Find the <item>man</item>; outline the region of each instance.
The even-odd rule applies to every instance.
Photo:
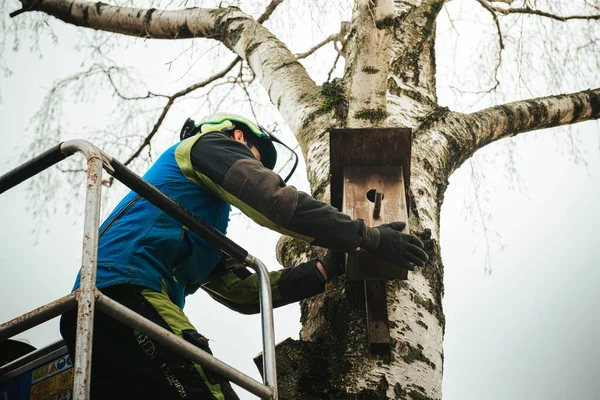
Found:
[[[214,114],[196,125],[188,120],[182,129],[181,142],[166,150],[144,176],[146,180],[222,233],[226,232],[230,205],[234,205],[260,225],[325,248],[348,251],[361,247],[379,257],[395,262],[406,260],[422,267],[428,260],[419,238],[398,232],[406,226],[401,222],[372,228],[289,186],[273,171],[277,158],[273,137],[262,128],[245,118],[230,114]],[[216,248],[132,191],[117,206],[101,226],[99,236],[97,287],[105,294],[209,353],[208,340],[199,334],[183,313],[185,297],[201,287],[218,301],[237,311],[247,313],[258,312],[257,276],[239,268]],[[98,312],[95,322],[92,375],[92,398],[189,399],[238,399],[227,381],[151,340],[144,334],[126,326]],[[343,262],[332,251],[327,256],[270,274],[275,307],[321,293],[327,280],[344,273]],[[73,355],[76,312],[72,311],[61,318],[61,333]],[[74,290],[80,285],[78,276]]]

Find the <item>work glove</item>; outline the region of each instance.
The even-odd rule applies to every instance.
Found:
[[[324,256],[317,259],[322,264],[325,271],[329,280],[336,276],[341,275],[345,273],[345,252],[338,250],[328,250]]]
[[[406,222],[394,222],[387,224],[383,224],[376,227],[367,227],[359,246],[378,257],[396,264],[403,262],[409,262],[418,266],[424,266],[429,259],[423,248],[424,246],[421,240],[415,236],[408,234],[400,233],[406,226]],[[414,268],[408,268],[413,270]]]

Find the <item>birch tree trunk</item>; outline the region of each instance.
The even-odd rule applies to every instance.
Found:
[[[357,0],[346,46],[346,65],[344,77],[318,87],[283,43],[266,29],[237,8],[205,9],[198,8],[175,11],[143,10],[75,0],[22,0],[24,11],[40,11],[76,25],[141,37],[168,39],[201,37],[219,40],[249,64],[288,125],[296,135],[307,163],[307,172],[313,195],[323,201],[329,202],[329,153],[328,130],[334,127],[407,127],[413,129],[413,147],[410,206],[412,232],[423,240],[431,260],[428,266],[410,273],[408,281],[388,281],[388,305],[392,346],[390,354],[372,355],[368,345],[362,286],[346,282],[343,277],[332,279],[323,294],[302,302],[302,329],[299,341],[288,340],[278,346],[279,391],[282,399],[441,399],[442,393],[444,314],[442,309],[443,271],[439,240],[441,206],[450,175],[477,150],[494,141],[528,131],[600,118],[600,89],[506,104],[467,115],[439,107],[436,96],[435,21],[444,4],[444,0]],[[280,262],[287,268],[307,259],[315,250],[297,240],[282,240],[278,246]]]
[[[425,172],[424,160],[442,155],[426,148],[428,141],[419,130],[425,116],[435,111],[435,68],[433,54],[435,18],[443,3],[439,1],[421,2],[357,2],[352,25],[344,86],[348,88],[348,115],[344,125],[350,128],[395,126],[415,129],[411,180],[412,184],[411,223],[412,233],[421,236],[432,261],[427,268],[410,273],[408,281],[389,281],[387,290],[392,354],[378,355],[371,354],[367,338],[363,286],[339,279],[329,283],[324,294],[306,301],[302,305],[301,343],[284,343],[279,349],[282,365],[286,364],[285,357],[291,359],[291,374],[282,377],[282,397],[292,399],[357,398],[373,399],[388,398],[436,399],[441,397],[443,358],[442,346],[444,319],[441,304],[443,292],[443,268],[439,255],[439,212],[445,183],[435,174]],[[299,260],[289,255],[299,253],[284,249],[283,264],[292,265]],[[316,160],[307,167],[314,168],[324,164]],[[321,182],[311,182],[314,187],[320,187]]]

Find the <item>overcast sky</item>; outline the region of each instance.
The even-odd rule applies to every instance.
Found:
[[[597,362],[600,357],[600,314],[598,310],[600,275],[600,248],[596,229],[600,224],[600,135],[597,123],[591,122],[571,131],[560,129],[528,134],[513,139],[516,169],[520,177],[520,188],[514,188],[505,171],[484,162],[504,155],[502,141],[482,151],[479,168],[486,176],[477,192],[481,198],[488,234],[483,234],[477,208],[473,206],[473,184],[469,165],[464,166],[451,177],[442,212],[441,246],[446,271],[444,307],[447,321],[445,338],[444,399],[596,399],[600,397],[600,374]],[[27,207],[25,187],[19,187],[0,196],[0,320],[4,321],[67,294],[70,290],[81,259],[82,217],[67,213],[58,203],[56,213],[45,219],[40,230]],[[76,71],[81,60],[71,51],[73,43],[66,38],[73,30],[59,28],[59,46],[43,42],[44,58],[25,52],[4,55],[15,74],[0,78],[2,101],[0,105],[0,174],[14,167],[32,137],[25,130],[51,83],[71,71]],[[260,350],[260,325],[258,317],[237,316],[201,293],[188,298],[186,312],[199,331],[211,339],[211,346],[216,356],[258,379],[258,373],[251,360]],[[274,248],[278,235],[235,217],[229,229],[230,236],[275,269]],[[299,311],[297,304],[278,309],[275,315],[277,341],[299,336]],[[59,338],[56,320],[19,336],[39,347]],[[564,135],[573,135],[580,143],[583,162],[575,162],[573,152],[564,145]],[[74,125],[93,117],[76,109],[71,116]],[[294,184],[307,191],[306,181],[300,173]],[[104,215],[119,199],[114,195],[106,205]],[[238,389],[242,399],[254,398]],[[485,274],[486,267],[493,269],[491,274]]]

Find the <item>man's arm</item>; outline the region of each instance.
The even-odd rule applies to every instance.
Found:
[[[367,228],[363,220],[350,218],[333,207],[317,200],[305,193],[285,184],[279,176],[262,165],[254,156],[248,147],[220,133],[209,133],[197,140],[189,151],[193,170],[189,178],[199,182],[221,198],[242,211],[260,225],[318,246],[348,251],[361,247],[378,257],[397,264],[406,261],[419,266],[424,266],[428,260],[423,244],[416,236],[402,233],[406,222],[395,222]]]
[[[201,288],[217,301],[235,311],[245,314],[255,314],[259,312],[259,296],[258,275],[249,271],[240,263],[223,254],[221,262],[209,276]],[[274,308],[289,304],[315,295],[323,292],[326,279],[317,265],[321,261],[314,259],[291,268],[269,272]],[[341,271],[340,273],[331,272],[330,275],[338,275],[344,270],[341,263],[335,271]],[[329,271],[334,271],[330,266]]]
[[[279,232],[305,241],[318,246],[349,251],[357,248],[360,244],[365,231],[365,226],[362,220],[353,219],[327,204],[319,201],[291,186],[286,186],[281,177],[263,166],[253,155],[249,148],[242,143],[234,141],[220,133],[209,133],[198,140],[191,150],[191,161],[198,179],[210,190],[221,198],[239,209],[259,224]]]

